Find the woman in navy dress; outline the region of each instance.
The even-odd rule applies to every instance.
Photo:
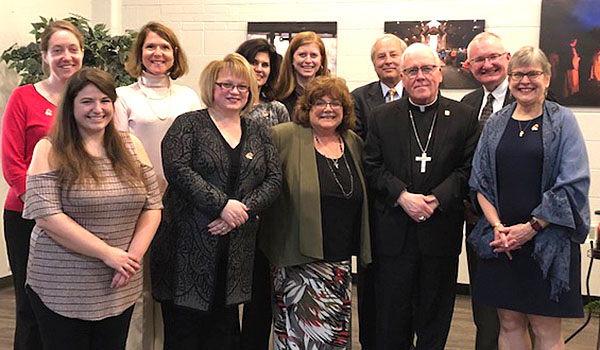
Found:
[[[509,87],[516,102],[493,115],[484,128],[474,159],[470,182],[484,215],[477,224],[469,240],[483,260],[474,282],[473,297],[477,302],[497,307],[500,321],[499,350],[532,349],[527,328],[530,323],[535,337],[535,349],[565,349],[561,331],[561,317],[583,317],[580,287],[580,244],[584,242],[589,229],[589,215],[588,196],[590,177],[585,144],[572,111],[545,99],[551,76],[551,65],[542,51],[532,47],[523,47],[514,54],[509,64]]]

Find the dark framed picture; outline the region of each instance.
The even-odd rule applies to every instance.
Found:
[[[552,77],[550,87],[552,92],[562,104],[573,106],[600,106],[600,0],[543,0],[542,5],[540,35],[540,47],[546,54],[552,66]]]
[[[444,76],[441,87],[448,89],[470,89],[479,87],[481,85],[472,78],[471,74],[465,64],[467,57],[467,46],[474,36],[484,31],[485,27],[485,20],[425,20],[423,21],[407,21],[385,22],[384,27],[384,32],[395,34],[403,40],[409,45],[415,42],[421,42],[428,45],[437,52],[444,65],[442,69]]]
[[[274,45],[278,53],[283,57],[288,47],[291,40],[295,34],[306,31],[312,31],[319,35],[323,41],[326,49],[328,61],[328,67],[331,73],[336,73],[337,63],[337,22],[249,22],[247,39],[258,38],[264,38]]]

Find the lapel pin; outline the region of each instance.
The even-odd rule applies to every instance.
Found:
[[[245,155],[245,159],[246,157],[247,159],[252,160],[254,156],[255,155],[251,152],[249,152]]]
[[[531,131],[534,131],[535,132],[539,130],[539,124],[535,123],[537,124],[535,124],[531,127]]]
[[[444,109],[444,115],[445,117],[449,117],[451,115],[451,111],[446,109],[445,111]]]
[[[52,110],[48,108],[47,110],[46,108],[45,115],[48,116],[52,116]]]

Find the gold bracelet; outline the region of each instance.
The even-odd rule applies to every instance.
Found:
[[[493,224],[492,227],[495,228],[500,227],[498,226],[503,226],[503,223],[499,222],[497,222]]]

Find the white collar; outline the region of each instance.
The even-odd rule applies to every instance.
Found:
[[[436,95],[436,99],[432,102],[428,104],[424,105],[421,105],[413,102],[409,96],[409,102],[413,105],[419,108],[420,112],[425,112],[426,108],[435,104],[438,99]]]
[[[144,87],[151,88],[168,88],[170,85],[170,80],[168,75],[163,75],[157,76],[144,71],[143,71],[140,78],[140,82]]]
[[[381,81],[379,81],[383,96],[386,97],[390,88],[390,87],[385,84],[380,80]],[[401,97],[402,90],[403,88],[402,84],[402,80],[401,79],[398,83],[394,88],[395,88],[397,94]]]
[[[504,102],[504,101],[508,87],[508,78],[504,78],[506,79],[492,91],[491,92],[486,89],[483,85],[484,91],[484,101],[486,100],[488,95],[491,93],[496,101],[500,101]]]

